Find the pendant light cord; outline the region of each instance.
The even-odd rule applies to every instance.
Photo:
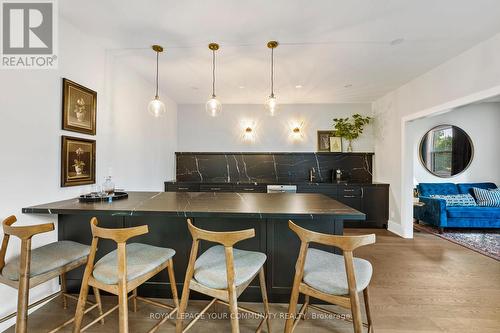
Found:
[[[274,97],[274,48],[271,48],[271,97]]]
[[[158,68],[159,58],[159,53],[157,50],[156,55],[156,94],[155,98],[157,98],[159,97],[158,93],[159,87],[159,72]]]
[[[215,76],[216,68],[215,70],[216,65],[215,54],[215,50],[212,50],[213,54],[212,69],[212,75],[213,79],[212,84],[212,98],[214,98],[216,97],[215,92]]]

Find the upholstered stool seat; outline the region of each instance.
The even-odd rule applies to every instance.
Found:
[[[30,278],[36,276],[58,269],[80,259],[87,257],[90,251],[90,247],[82,244],[71,241],[60,241],[48,244],[35,249],[31,250],[30,275]],[[1,273],[5,277],[10,280],[16,281],[19,280],[19,274],[20,256],[18,255],[7,262]]]
[[[303,281],[308,285],[327,294],[338,295],[345,295],[349,294],[347,275],[345,267],[345,261],[343,256],[316,249],[310,248],[307,253],[304,269]],[[353,258],[354,269],[356,280],[356,286],[357,292],[363,291],[369,284],[372,274],[372,265],[366,260],[358,258]]]
[[[208,287],[216,289],[227,289],[227,276],[226,259],[224,247],[220,245],[216,245],[205,251],[195,262],[194,275],[194,279],[198,282]],[[253,279],[262,267],[266,260],[266,255],[262,253],[237,249],[233,249],[234,263],[234,284],[237,287]]]
[[[175,250],[169,248],[165,248],[139,243],[126,244],[127,281],[131,281],[152,271],[159,266],[171,259],[175,254]],[[98,281],[108,285],[117,284],[119,279],[118,274],[118,254],[116,249],[106,255],[96,262],[93,273],[94,278]]]

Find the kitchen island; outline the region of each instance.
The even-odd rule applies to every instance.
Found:
[[[240,230],[254,227],[256,236],[236,244],[236,248],[264,252],[267,256],[265,267],[268,292],[270,302],[288,302],[294,275],[294,267],[300,245],[298,237],[287,228],[289,219],[306,228],[319,232],[342,235],[343,231],[343,220],[364,220],[364,214],[322,194],[274,193],[152,192],[129,192],[129,198],[112,202],[82,203],[75,199],[67,200],[23,208],[23,214],[58,214],[58,240],[71,240],[86,244],[91,243],[90,218],[94,216],[98,218],[100,227],[121,228],[148,224],[150,233],[131,239],[131,242],[140,242],[158,246],[173,248],[177,252],[173,259],[178,290],[182,290],[182,283],[186,269],[192,240],[187,227],[186,218],[191,218],[196,226],[207,230],[220,231]],[[170,289],[166,272],[162,272],[139,288],[139,295],[151,297],[170,297]],[[239,298],[244,301],[261,301],[258,283],[254,282]],[[77,291],[81,281],[82,269],[70,272],[67,277],[68,290]],[[116,248],[116,244],[108,240],[100,240],[97,259]],[[200,253],[214,244],[202,242],[200,248]],[[314,246],[333,252],[338,249]],[[192,293],[192,298],[205,298],[198,294]]]

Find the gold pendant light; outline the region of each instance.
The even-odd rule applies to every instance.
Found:
[[[265,106],[271,116],[273,116],[277,113],[278,109],[278,106],[277,99],[274,94],[274,49],[280,44],[276,41],[270,41],[267,43],[267,47],[271,49],[271,93],[265,104]]]
[[[159,76],[158,72],[159,62],[159,53],[163,52],[163,47],[159,45],[153,45],[152,48],[156,53],[156,91],[154,99],[150,101],[148,105],[148,109],[149,113],[155,117],[160,117],[165,115],[166,111],[165,104],[160,100],[159,95]]]
[[[207,46],[212,52],[212,97],[207,101],[206,106],[206,111],[210,116],[215,117],[219,115],[221,111],[222,106],[220,102],[216,97],[215,90],[216,63],[216,57],[215,52],[219,49],[219,45],[216,43],[211,43]]]

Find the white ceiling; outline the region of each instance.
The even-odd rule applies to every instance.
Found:
[[[262,103],[269,94],[269,51],[265,45],[268,40],[277,39],[281,44],[275,52],[276,66],[275,91],[280,103],[370,102],[482,41],[500,32],[500,0],[261,0],[243,1],[225,0],[181,1],[152,0],[148,1],[126,0],[66,0],[58,2],[61,15],[85,32],[108,40],[113,51],[150,81],[154,80],[154,52],[147,48],[157,42],[167,49],[161,56],[160,79],[162,90],[178,103],[204,103],[211,93],[211,54],[207,47],[208,42],[215,41],[222,45],[218,55],[217,94],[223,103]],[[404,43],[393,45],[389,42],[404,37]]]

